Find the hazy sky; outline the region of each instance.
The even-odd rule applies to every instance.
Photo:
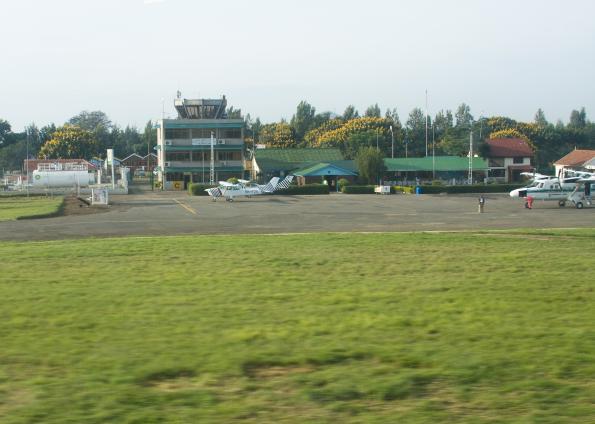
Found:
[[[470,104],[473,115],[506,115],[519,120],[531,120],[537,108],[542,107],[549,121],[568,120],[571,110],[585,106],[592,121],[595,116],[595,1],[585,0],[474,0],[357,1],[345,0],[212,0],[0,0],[0,116],[20,131],[28,122],[61,124],[82,110],[102,110],[118,125],[134,124],[141,127],[150,119],[160,118],[164,98],[166,113],[174,118],[173,99],[178,88],[186,98],[227,96],[229,104],[266,122],[291,117],[299,100],[305,99],[319,110],[340,113],[351,103],[361,111],[377,101],[382,109],[397,107],[403,122],[413,107],[424,107],[426,88],[428,92],[430,114],[444,108],[455,109],[462,101]]]

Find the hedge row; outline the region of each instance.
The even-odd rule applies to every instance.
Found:
[[[192,183],[188,185],[188,193],[189,195],[200,196],[206,196],[209,194],[204,190],[206,189],[214,187],[216,186],[210,185],[196,183]]]
[[[373,185],[347,185],[342,188],[342,193],[347,194],[374,194],[374,190],[375,186]]]
[[[403,193],[412,194],[415,192],[415,188],[410,186],[391,186],[391,193],[395,194],[398,193]]]
[[[451,186],[429,185],[421,185],[421,194],[434,194],[445,193],[449,194],[464,193],[502,193],[509,192],[523,186],[518,184],[490,184],[486,185],[482,184],[478,184],[474,185],[461,185]],[[412,189],[414,193],[414,188],[412,188]]]
[[[307,184],[302,186],[292,185],[285,189],[276,191],[274,194],[283,195],[316,195],[329,194],[329,186],[325,184]]]

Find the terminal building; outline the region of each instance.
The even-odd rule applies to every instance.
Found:
[[[178,114],[177,119],[162,119],[157,127],[158,178],[166,190],[185,190],[190,182],[207,184],[235,177],[242,178],[244,174],[244,119],[228,119],[226,112],[227,102],[225,96],[220,99],[188,99],[176,98],[174,104]],[[213,143],[213,173],[211,182],[211,143]]]

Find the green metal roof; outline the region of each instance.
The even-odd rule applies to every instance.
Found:
[[[293,170],[293,174],[306,177],[311,176],[322,176],[326,175],[335,176],[354,176],[358,174],[353,171],[336,165],[331,163],[317,163],[308,167],[294,171]]]
[[[338,148],[267,148],[263,149],[255,149],[255,155],[257,162],[261,159],[271,159],[279,161],[299,163],[310,162],[328,162],[332,161],[343,160],[343,156]]]
[[[388,158],[384,159],[385,165],[388,172],[409,171],[430,171],[434,170],[439,172],[468,171],[469,167],[469,158],[465,157],[451,156],[435,156],[434,163],[432,156],[418,158],[398,158],[392,159]],[[479,171],[488,169],[488,162],[482,158],[474,157],[472,162],[473,170]]]

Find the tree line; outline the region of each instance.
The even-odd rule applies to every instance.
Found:
[[[255,144],[263,144],[269,147],[339,147],[347,159],[354,159],[362,148],[373,148],[386,157],[419,157],[427,154],[464,156],[468,154],[470,134],[474,137],[475,151],[485,157],[487,153],[484,139],[500,137],[519,137],[527,140],[535,152],[535,165],[540,172],[551,171],[552,163],[575,148],[595,149],[595,123],[588,120],[585,108],[571,111],[568,123],[548,121],[540,108],[531,122],[520,122],[507,117],[474,117],[469,106],[463,102],[456,110],[441,110],[432,116],[426,116],[421,108],[413,108],[403,124],[395,107],[382,112],[378,104],[370,105],[362,114],[352,105],[347,106],[342,115],[319,111],[306,101],[300,101],[291,119],[263,124],[258,117],[253,121],[250,115],[243,116],[240,109],[228,108],[227,113],[229,117],[244,119],[246,128],[246,145],[249,149]],[[134,153],[144,155],[156,145],[156,131],[150,120],[141,131],[133,126],[118,127],[101,111],[83,111],[59,127],[52,123],[39,128],[34,124],[28,125],[23,132],[14,132],[7,121],[0,119],[0,170],[20,170],[28,153],[30,157],[63,158],[105,156],[106,149],[113,148],[116,156],[122,158]]]
[[[58,127],[52,123],[39,128],[33,123],[26,126],[23,132],[14,132],[8,121],[0,119],[0,170],[21,170],[25,157],[34,158],[80,158],[105,157],[107,148],[113,148],[116,157],[122,158],[134,153],[144,156],[156,145],[157,135],[151,121],[147,123],[142,131],[133,126],[120,127],[112,123],[106,114],[100,111],[84,111],[69,119],[64,125]]]
[[[532,122],[520,122],[507,117],[474,117],[469,106],[463,102],[456,110],[441,110],[432,116],[426,116],[422,109],[416,107],[409,113],[405,122],[401,122],[396,108],[386,110],[383,115],[377,104],[368,107],[361,116],[354,106],[348,105],[342,115],[334,115],[329,112],[317,113],[315,107],[302,100],[289,122],[284,120],[262,125],[258,119],[253,122],[247,119],[250,137],[247,141],[274,147],[339,147],[347,159],[354,159],[361,148],[370,147],[380,150],[384,157],[391,157],[394,149],[394,157],[421,157],[427,154],[464,156],[468,155],[470,135],[474,138],[474,152],[486,157],[488,152],[485,140],[489,138],[524,138],[535,151],[535,166],[542,171],[552,170],[552,163],[575,148],[595,149],[595,123],[589,121],[584,107],[571,112],[569,122],[565,125],[561,120],[554,124],[548,121],[543,110],[538,109]]]

